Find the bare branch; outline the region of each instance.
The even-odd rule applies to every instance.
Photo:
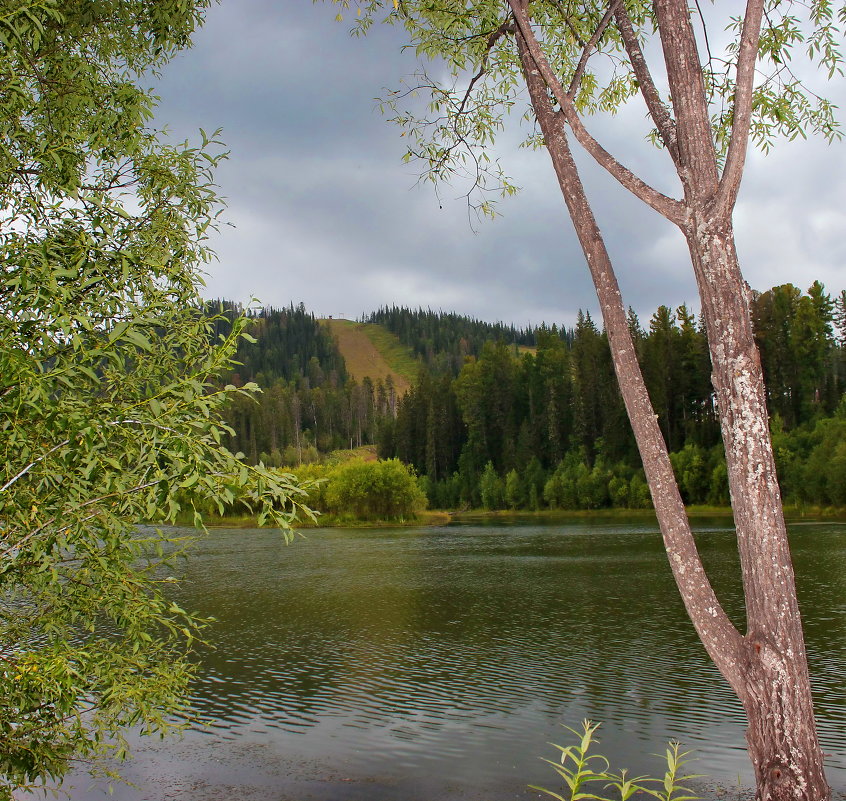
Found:
[[[589,59],[598,44],[608,25],[613,17],[615,12],[621,5],[621,0],[612,0],[605,14],[593,34],[590,40],[583,46],[583,50],[578,64],[573,76],[567,93],[570,98],[574,98],[580,84]]]
[[[699,0],[695,0],[695,4],[702,27],[705,47],[708,54],[708,60],[709,68],[714,59],[711,49],[707,26],[705,20]]]
[[[0,488],[0,492],[4,492],[26,474],[40,462],[46,458],[51,454],[62,447],[69,444],[70,440],[67,439],[53,447],[29,464],[1,487]]]
[[[639,42],[624,4],[620,4],[616,11],[616,22],[641,92],[651,117],[656,126],[661,140],[678,168],[679,164],[679,155],[674,121],[665,103],[661,100]]]
[[[460,115],[463,113],[467,102],[475,85],[483,76],[487,70],[487,64],[490,53],[494,45],[501,37],[514,30],[512,21],[507,20],[488,36],[485,53],[482,58],[479,71],[471,80],[456,114]]]
[[[731,135],[725,165],[714,204],[714,209],[717,214],[730,213],[736,201],[744,168],[750,133],[755,71],[764,5],[763,0],[749,0],[743,25],[738,53]]]
[[[678,201],[663,194],[646,183],[618,161],[592,137],[583,124],[571,98],[567,95],[545,56],[533,32],[526,9],[521,5],[520,0],[508,0],[520,33],[524,38],[538,72],[557,101],[576,138],[585,150],[623,186],[652,208],[677,225],[683,225],[686,219],[685,207]]]

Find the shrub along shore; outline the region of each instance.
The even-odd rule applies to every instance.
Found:
[[[294,478],[308,495],[299,499],[315,512],[314,520],[300,514],[296,528],[445,525],[450,522],[527,520],[556,522],[575,519],[656,521],[646,483],[638,473],[627,479],[606,468],[599,459],[591,470],[581,459],[565,460],[544,482],[542,470],[535,476],[530,469],[518,476],[514,470],[503,480],[488,464],[482,483],[482,507],[465,502],[456,508],[442,503],[429,510],[428,479],[415,473],[414,468],[396,459],[378,459],[363,450],[340,452],[330,461],[276,469],[281,479]],[[261,524],[249,495],[230,493],[230,499],[200,506],[189,492],[182,500],[184,524],[195,521],[194,508],[201,512],[206,524],[217,527],[253,527]],[[784,511],[789,519],[846,519],[845,507],[788,501]],[[674,454],[673,465],[681,477],[683,496],[694,475],[704,476],[714,471],[686,453]],[[687,503],[690,518],[731,518],[732,510],[727,503]]]

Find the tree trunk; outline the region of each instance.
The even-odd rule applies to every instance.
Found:
[[[524,39],[518,31],[516,35],[530,97],[568,209],[594,281],[607,334],[616,375],[642,460],[671,567],[687,611],[709,655],[739,693],[741,688],[736,666],[741,656],[743,641],[720,605],[700,560],[662,435],[639,366],[620,292],[608,254],[588,201],[570,150],[565,129],[552,107],[544,84],[537,71]]]
[[[673,59],[688,50],[671,82],[679,123],[679,157],[689,216],[684,225],[703,306],[725,447],[747,610],[747,633],[744,638],[730,622],[711,588],[697,551],[668,456],[638,364],[616,278],[570,151],[563,119],[551,106],[547,86],[518,26],[515,33],[532,104],[597,291],[619,384],[640,452],[673,573],[687,611],[707,651],[744,706],[748,719],[747,742],[756,777],[757,801],[822,801],[830,797],[814,722],[809,677],[788,544],[769,432],[761,366],[753,336],[746,287],[738,267],[730,210],[715,221],[703,214],[701,198],[713,199],[719,186],[706,109],[700,91],[701,71],[684,33],[663,45]],[[671,1],[668,15],[686,15]],[[693,76],[687,85],[678,75],[681,69]],[[678,32],[678,19],[665,27]]]
[[[808,670],[789,547],[769,430],[762,370],[751,324],[748,291],[739,268],[730,219],[694,224],[687,230],[687,238],[702,301],[713,368],[712,379],[717,396],[740,557],[747,618],[747,631],[738,670],[739,695],[748,716],[747,742],[757,781],[757,797],[762,801],[796,799],[821,800],[831,795],[822,766],[822,754],[816,734]]]

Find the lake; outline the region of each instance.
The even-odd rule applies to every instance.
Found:
[[[709,776],[700,786],[708,793],[738,794],[752,784],[744,746],[742,710],[706,656],[682,608],[655,524],[591,521],[552,524],[454,525],[438,528],[358,530],[314,529],[286,547],[277,533],[260,530],[213,530],[183,566],[177,602],[195,612],[216,618],[194,690],[193,703],[210,724],[179,739],[138,743],[136,760],[124,772],[139,788],[116,786],[112,798],[120,800],[240,801],[495,801],[540,797],[528,783],[556,789],[556,775],[539,757],[556,758],[549,742],[572,742],[563,725],[579,727],[583,717],[602,722],[600,749],[619,767],[660,773],[663,764],[654,756],[673,738],[697,754],[691,770]],[[846,788],[846,525],[828,523],[792,525],[791,532],[820,730],[835,796]],[[728,613],[742,626],[743,608],[732,532],[720,521],[696,531],[705,563]],[[83,779],[76,779],[72,799],[104,798]]]

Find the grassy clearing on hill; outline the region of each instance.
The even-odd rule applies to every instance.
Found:
[[[373,381],[384,380],[391,374],[398,396],[407,392],[416,376],[419,364],[407,348],[400,343],[397,337],[379,325],[345,320],[330,319],[321,321],[337,339],[339,348],[345,360],[348,374],[359,382],[365,377],[370,377]]]
[[[358,460],[368,462],[377,460],[377,449],[375,445],[365,445],[357,448],[337,450],[333,451],[327,455],[324,461],[329,464],[338,464],[358,459]]]

